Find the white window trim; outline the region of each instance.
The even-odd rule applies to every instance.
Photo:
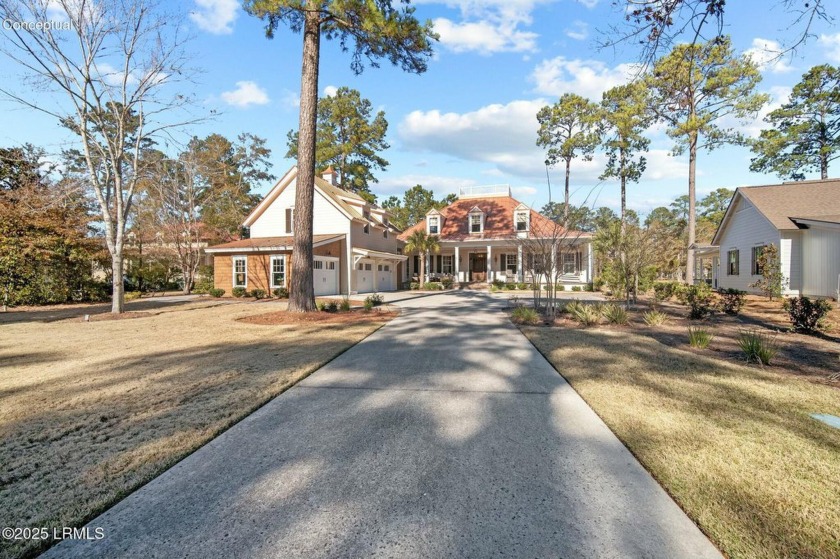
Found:
[[[442,255],[441,262],[441,273],[446,273],[450,274],[454,273],[454,255]],[[447,259],[449,259],[449,264],[446,263]],[[447,269],[448,267],[448,271],[444,271]]]
[[[429,216],[427,220],[427,233],[431,235],[440,235],[440,217],[436,215],[433,216]],[[436,233],[431,231],[432,225],[431,220],[435,219],[435,226],[437,229]]]
[[[242,287],[247,289],[248,285],[248,273],[247,254],[242,256],[236,256],[232,257],[232,284],[233,288]],[[236,274],[237,276],[236,265],[237,261],[241,261],[244,262],[244,271],[245,281],[244,285],[236,285]]]
[[[287,270],[286,259],[286,255],[274,255],[270,257],[270,288],[277,288],[286,287]],[[283,261],[283,285],[278,285],[274,283],[274,262],[278,260]]]
[[[469,213],[469,234],[479,234],[483,233],[484,229],[485,221],[485,217],[483,213],[475,212]],[[479,231],[473,231],[472,226],[473,225],[472,221],[474,216],[479,216],[479,221],[480,227]]]
[[[528,232],[530,229],[530,211],[522,210],[517,210],[514,214],[514,228],[516,232]],[[518,227],[519,217],[523,215],[525,216],[525,228],[521,230]]]

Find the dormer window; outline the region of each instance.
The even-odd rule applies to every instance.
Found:
[[[515,230],[518,232],[527,232],[529,229],[529,212],[524,210],[519,210],[515,212]]]
[[[479,234],[483,232],[484,226],[484,220],[485,216],[481,209],[476,206],[470,211],[469,216],[469,230],[470,234]]]
[[[428,216],[428,234],[435,235],[439,234],[439,222],[440,218],[437,216]]]

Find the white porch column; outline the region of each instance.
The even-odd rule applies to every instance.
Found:
[[[487,245],[487,267],[486,282],[491,284],[492,280],[492,271],[493,267],[492,252],[492,245]]]
[[[430,253],[427,252],[425,256],[425,276],[423,279],[424,282],[428,282],[430,275]]]
[[[522,283],[524,279],[523,252],[522,245],[517,245],[517,281]]]
[[[594,254],[591,241],[590,243],[589,241],[588,246],[587,282],[593,282],[594,280],[593,274],[594,270]]]
[[[455,245],[454,252],[454,274],[457,282],[461,282],[460,273],[460,267],[459,262],[460,258],[459,247]]]

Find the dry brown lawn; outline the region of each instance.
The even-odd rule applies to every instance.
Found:
[[[521,327],[524,332],[723,552],[731,558],[800,557],[834,559],[840,557],[840,431],[810,418],[809,413],[840,414],[840,387],[829,378],[840,369],[840,343],[831,338],[779,333],[781,350],[775,367],[746,366],[731,343],[739,328],[747,326],[770,328],[784,325],[772,321],[780,315],[770,306],[763,311],[750,308],[744,318],[717,317],[705,325],[717,335],[708,350],[693,350],[687,345],[686,322],[675,316],[664,326],[648,328],[634,312],[630,326],[583,328],[561,321],[554,327]]]
[[[0,315],[0,526],[49,528],[80,525],[158,474],[273,397],[376,330],[394,315],[387,313],[371,313],[356,320],[255,324],[240,319],[284,310],[286,303],[201,301],[162,307],[129,306],[131,319],[102,321],[103,315],[94,316],[90,322],[82,322],[85,306]],[[22,545],[0,540],[0,557],[30,556],[40,549],[36,544]]]

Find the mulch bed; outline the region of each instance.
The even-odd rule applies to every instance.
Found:
[[[354,309],[348,312],[335,312],[335,313],[319,311],[304,313],[281,311],[271,312],[242,318],[238,321],[251,324],[264,325],[311,324],[315,323],[330,324],[341,324],[359,322],[388,321],[399,315],[398,309],[380,307],[372,311],[365,311],[361,309]]]

